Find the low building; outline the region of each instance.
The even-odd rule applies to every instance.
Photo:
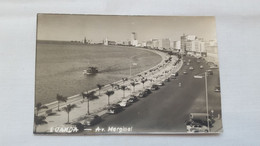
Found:
[[[132,40],[131,43],[132,46],[138,46],[138,40]]]
[[[158,49],[159,47],[159,40],[157,39],[152,39],[153,47],[151,48]]]
[[[141,47],[146,47],[146,42],[142,42]]]
[[[122,45],[126,46],[130,46],[131,45],[130,41],[123,41]]]
[[[116,45],[116,42],[114,41],[108,41],[108,45]]]
[[[153,48],[153,42],[151,41],[147,41],[146,43],[146,47],[149,48]]]

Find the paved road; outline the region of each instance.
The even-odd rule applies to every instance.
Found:
[[[166,85],[161,87],[160,90],[154,92],[150,95],[145,98],[142,98],[137,102],[126,108],[121,112],[115,115],[105,115],[101,118],[105,119],[100,123],[89,128],[95,129],[97,127],[104,128],[106,131],[109,126],[119,127],[121,126],[128,127],[133,127],[133,132],[158,132],[162,131],[167,132],[186,132],[186,127],[184,122],[188,117],[189,113],[196,112],[206,112],[205,87],[205,79],[195,79],[193,75],[205,72],[205,70],[209,69],[205,61],[201,60],[198,64],[197,59],[189,57],[184,57],[184,60],[188,61],[189,58],[191,62],[189,66],[185,64],[183,66],[180,70],[177,79],[172,79],[171,82],[167,82]],[[220,93],[214,92],[215,86],[219,84],[219,73],[218,69],[212,69],[214,75],[208,76],[208,86],[209,106],[209,110],[214,109],[214,115],[221,114],[220,99]],[[195,69],[192,71],[188,69],[191,65]],[[204,68],[202,70],[198,67],[203,64]],[[185,76],[182,72],[186,69],[187,73]],[[178,86],[179,82],[183,83],[181,87]],[[86,134],[89,132],[85,131],[83,132]]]

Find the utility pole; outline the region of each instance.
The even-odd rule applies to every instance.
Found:
[[[207,86],[207,72],[205,72],[205,85],[206,93],[205,91],[206,95],[206,104],[207,116],[207,120],[208,132],[210,132],[209,123],[209,119],[208,106],[208,93],[207,89],[208,91]]]
[[[90,115],[89,109],[89,97],[87,101],[88,101],[87,103],[88,105],[87,114]]]
[[[130,64],[130,78],[128,79],[131,79],[131,61]]]

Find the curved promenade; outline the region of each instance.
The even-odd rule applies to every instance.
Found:
[[[178,59],[176,56],[172,56],[172,60],[166,63],[165,60],[171,56],[166,53],[155,50],[151,50],[140,48],[135,49],[141,49],[154,52],[158,54],[162,57],[162,61],[157,65],[147,70],[132,76],[128,81],[124,82],[121,80],[113,83],[120,85],[125,85],[131,90],[125,90],[125,92],[119,89],[114,89],[114,94],[110,96],[110,104],[116,103],[120,102],[123,98],[123,94],[125,94],[125,98],[128,98],[132,94],[137,95],[146,88],[150,88],[154,84],[159,83],[170,77],[172,73],[178,71],[182,65],[182,61],[175,66],[174,65]],[[39,115],[46,115],[46,111],[50,111],[54,113],[52,116],[46,116],[46,120],[49,124],[42,125],[37,127],[37,132],[49,132],[50,127],[60,126],[67,122],[67,113],[64,111],[57,111],[57,105],[58,107],[57,101],[47,104],[48,108],[47,110],[40,110]],[[89,101],[89,106],[90,114],[96,114],[101,115],[106,113],[106,110],[108,99],[107,95],[103,93],[109,90],[112,90],[112,87],[108,84],[103,87],[101,91],[101,96],[100,94],[99,99]],[[70,121],[74,121],[74,119],[86,114],[88,106],[87,102],[85,102],[80,94],[78,94],[68,98],[68,102],[60,104],[60,108],[64,107],[68,104],[76,104],[77,108],[71,111],[70,116]],[[144,85],[140,82],[142,77],[149,79]],[[135,89],[131,86],[131,80],[135,80],[136,84]],[[98,88],[88,91],[98,91]],[[97,97],[99,92],[96,92]]]

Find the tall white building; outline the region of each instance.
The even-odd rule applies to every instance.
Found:
[[[152,39],[153,47],[154,49],[158,49],[159,47],[159,40],[157,39]]]
[[[138,46],[137,34],[134,32],[132,32],[131,35],[131,45],[134,46]]]
[[[105,44],[103,45],[108,45],[108,39],[106,38],[103,43]]]
[[[174,50],[179,51],[180,51],[181,47],[181,41],[175,41],[174,40],[173,45]]]
[[[171,47],[170,43],[170,39],[166,38],[164,39],[159,40],[159,49],[161,50],[165,50],[170,51],[171,50],[170,47],[171,49],[170,45]]]

